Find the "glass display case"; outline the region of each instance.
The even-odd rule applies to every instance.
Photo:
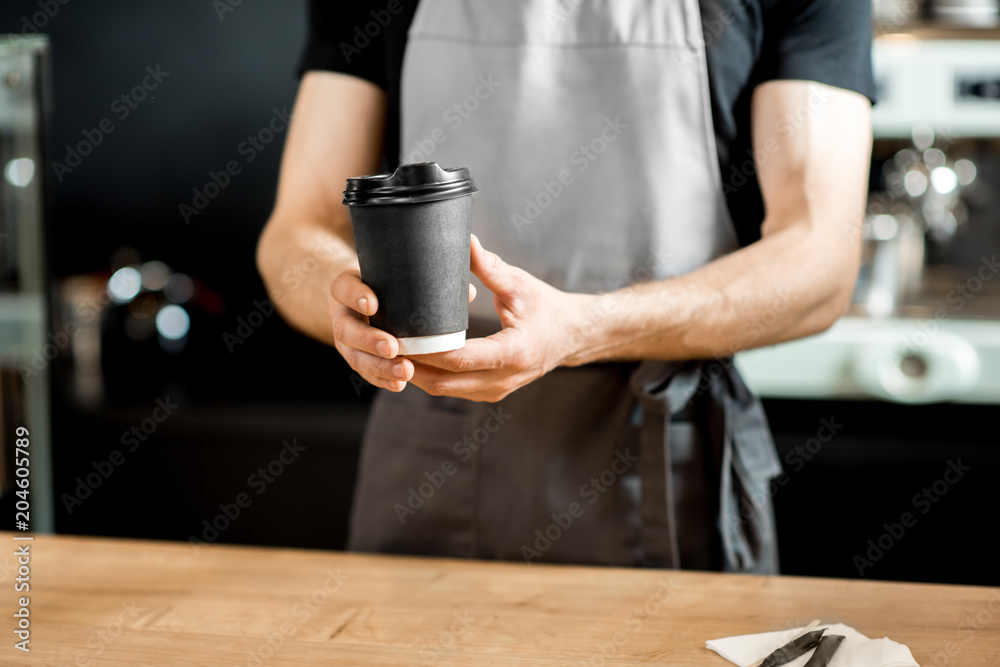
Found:
[[[49,331],[49,286],[46,267],[46,144],[51,106],[48,39],[43,36],[0,35],[0,450],[0,495],[12,508],[0,525],[5,529],[15,528],[13,492],[26,490],[14,464],[15,441],[19,452],[27,449],[28,456],[19,456],[18,468],[28,468],[28,492],[16,498],[29,508],[28,521],[15,527],[33,532],[51,532],[53,528],[49,394],[49,367],[72,333]]]

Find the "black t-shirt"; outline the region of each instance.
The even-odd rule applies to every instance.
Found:
[[[874,100],[875,89],[871,66],[871,0],[700,0],[706,45],[712,111],[726,201],[741,243],[745,245],[759,239],[764,208],[752,158],[750,103],[754,87],[762,82],[778,79],[810,80],[858,92]],[[391,171],[399,162],[400,79],[407,34],[418,0],[376,0],[345,3],[328,0],[310,0],[310,33],[299,69],[341,71],[370,81],[386,90],[389,106],[385,146],[385,168]]]

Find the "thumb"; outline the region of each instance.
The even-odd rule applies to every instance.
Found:
[[[470,269],[495,296],[506,296],[515,294],[520,281],[518,273],[515,268],[505,262],[496,254],[488,251],[483,247],[477,236],[472,235],[471,242]]]

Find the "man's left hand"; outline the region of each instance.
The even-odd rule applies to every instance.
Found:
[[[497,255],[484,249],[477,238],[472,236],[470,269],[494,295],[494,303],[503,330],[487,337],[469,339],[464,348],[447,352],[407,357],[415,364],[411,382],[432,395],[445,395],[479,401],[496,402],[566,362],[574,350],[570,342],[578,339],[576,323],[591,296],[560,291],[519,268],[507,264]]]

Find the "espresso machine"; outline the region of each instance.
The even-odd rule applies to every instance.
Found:
[[[803,340],[739,354],[737,362],[753,388],[766,397],[889,401],[904,404],[940,403],[1000,404],[1000,217],[1000,30],[924,27],[882,33],[873,43],[873,62],[879,100],[873,111],[874,140],[870,196],[864,224],[864,260],[850,312],[830,330]]]
[[[862,231],[863,261],[850,310],[830,329],[816,336],[738,354],[736,362],[750,386],[761,396],[785,473],[772,483],[783,573],[859,577],[851,557],[890,520],[912,506],[914,494],[940,477],[951,461],[975,470],[921,518],[912,532],[866,576],[884,579],[994,585],[1000,581],[989,541],[994,531],[982,522],[982,508],[995,506],[994,480],[1000,473],[1000,440],[995,425],[1000,396],[1000,159],[1000,29],[978,27],[995,22],[996,12],[959,10],[952,2],[944,13],[963,17],[966,26],[945,25],[938,19],[943,3],[933,2],[926,12],[914,15],[915,2],[876,2],[882,12],[872,53],[879,101],[873,110],[874,139],[869,198]],[[801,529],[819,515],[824,519],[824,538],[806,538]],[[817,438],[824,422],[841,427],[827,445]]]

